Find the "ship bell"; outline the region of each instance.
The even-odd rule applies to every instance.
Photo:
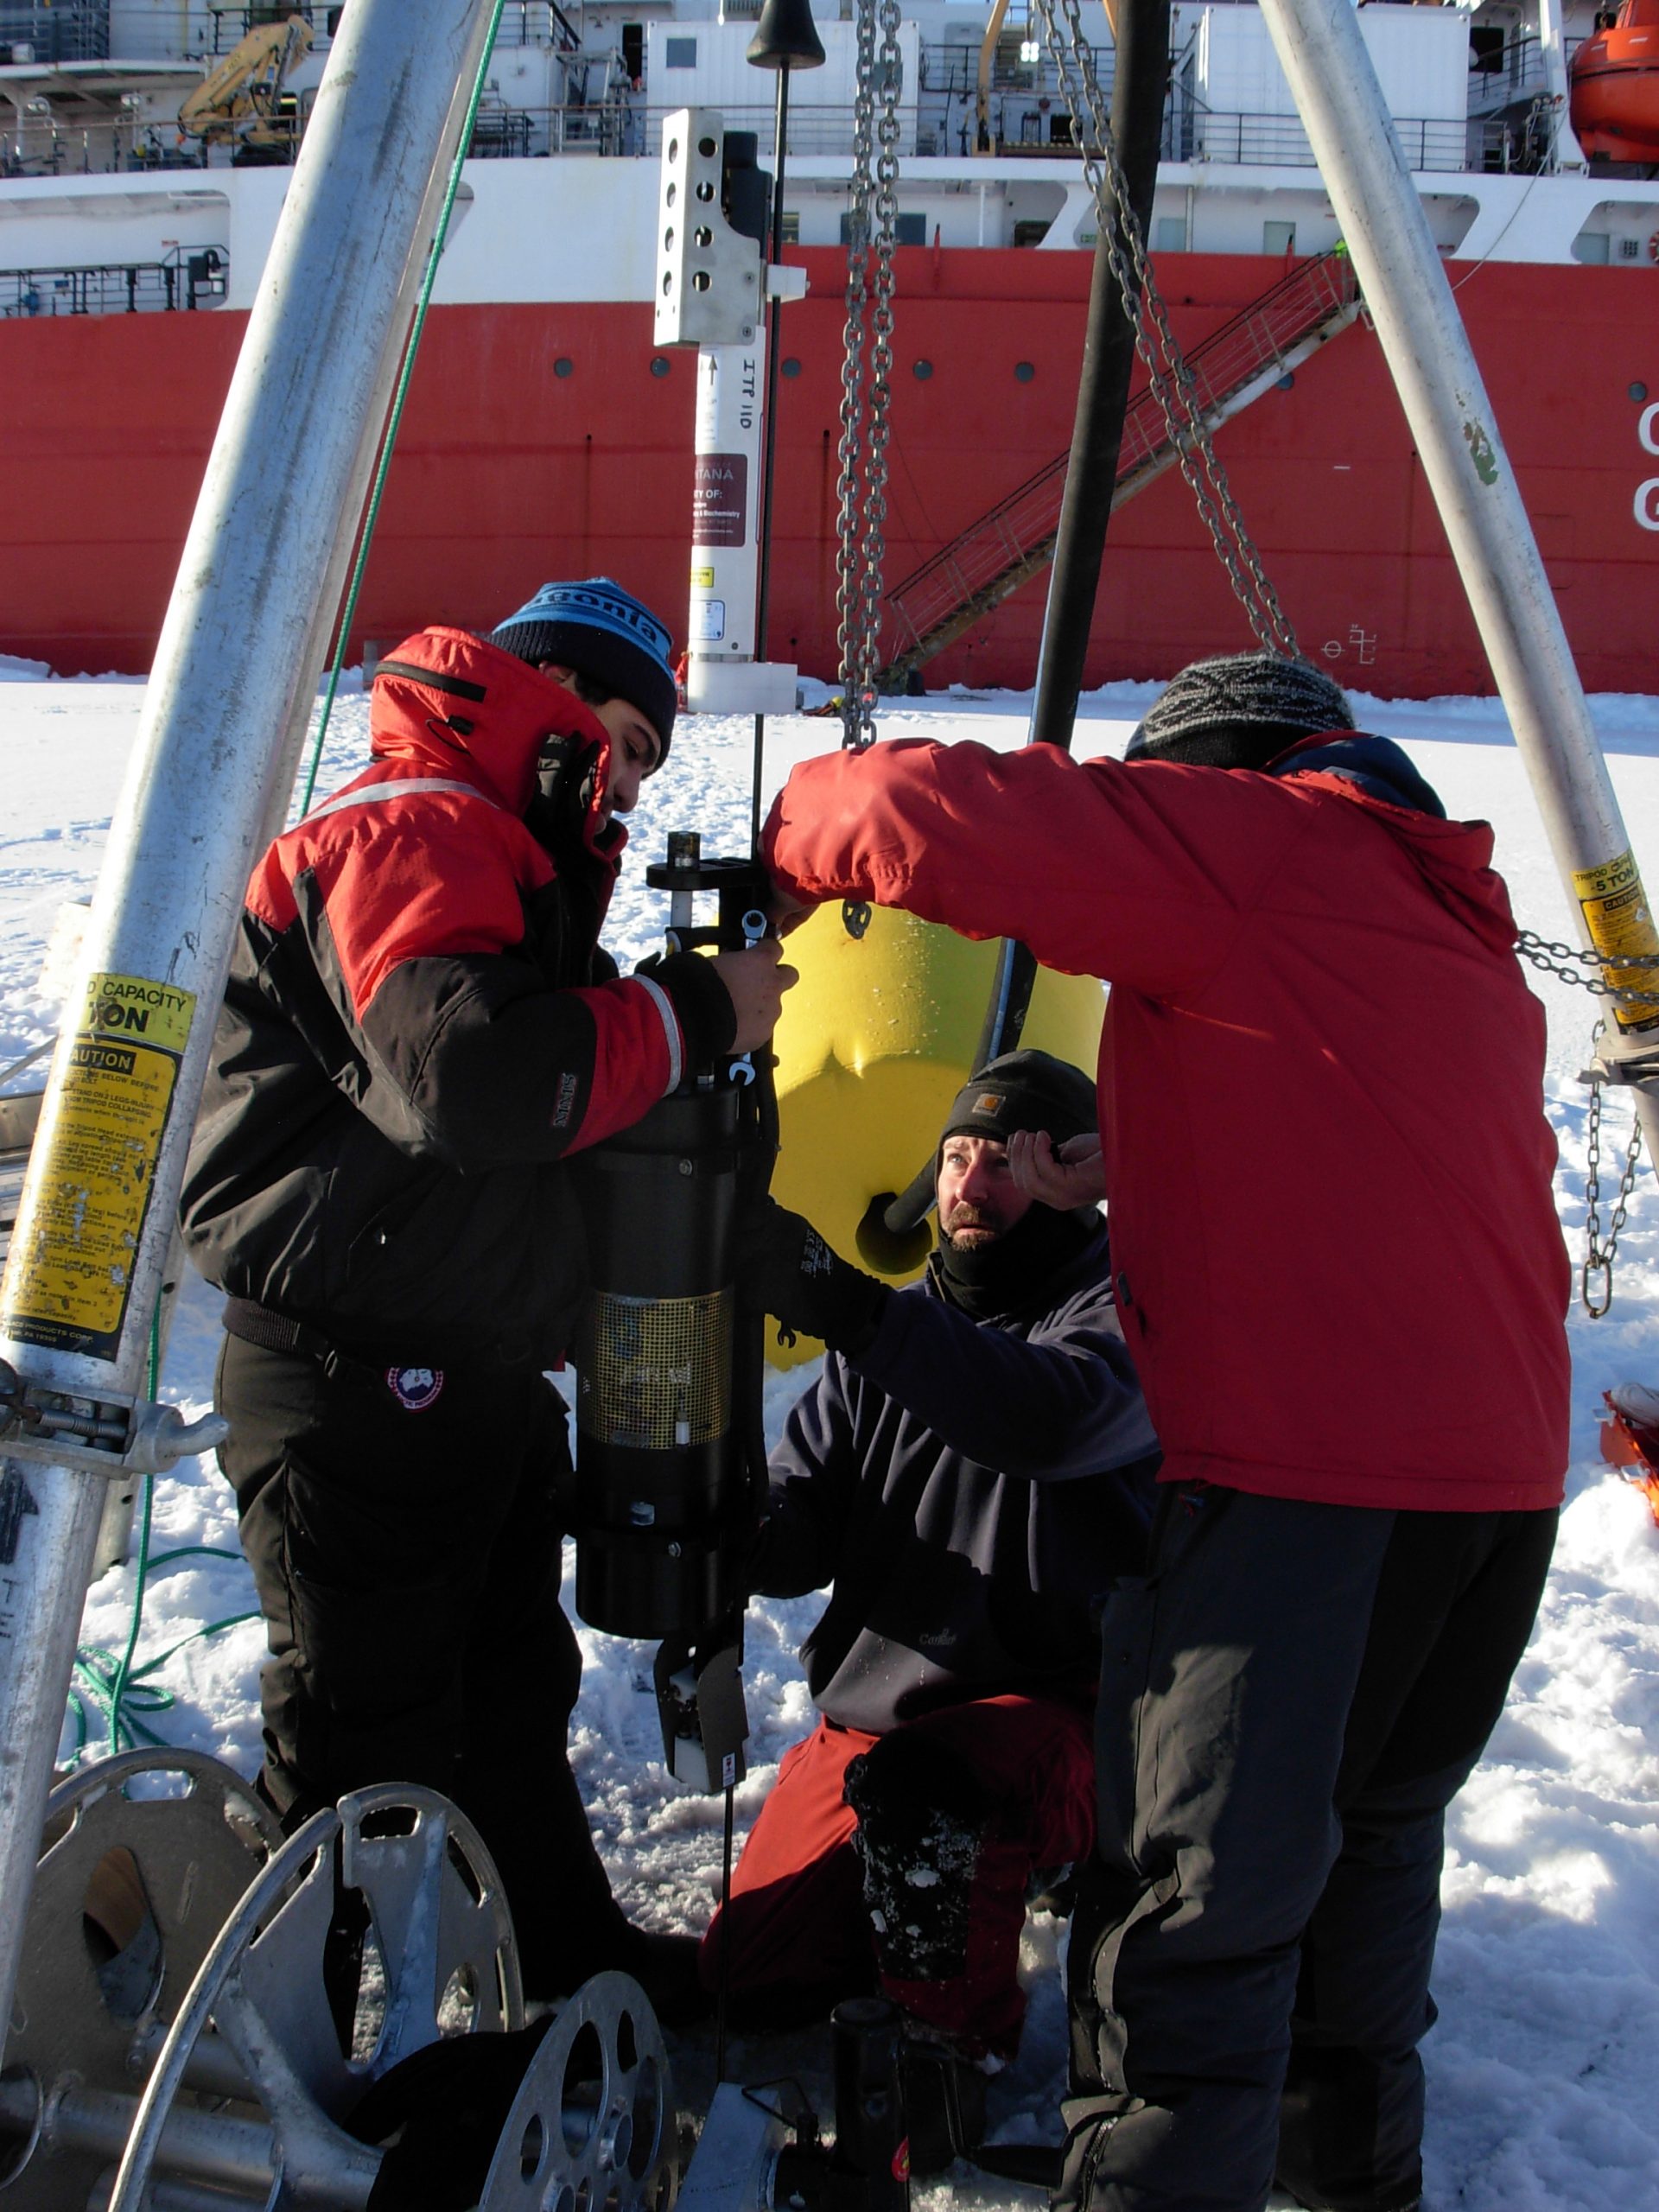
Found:
[[[753,35],[747,49],[746,59],[751,65],[771,69],[813,68],[824,65],[826,54],[816,29],[809,0],[766,0]]]

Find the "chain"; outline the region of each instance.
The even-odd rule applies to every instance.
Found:
[[[1034,0],[1096,209],[1100,236],[1128,315],[1136,325],[1136,344],[1179,464],[1217,553],[1255,636],[1264,649],[1291,657],[1298,652],[1295,635],[1245,524],[1206,426],[1197,387],[1169,323],[1167,308],[1152,274],[1140,225],[1134,213],[1081,19],[1078,0]],[[1069,51],[1060,37],[1061,17],[1070,41]]]
[[[1612,1303],[1614,1261],[1633,1190],[1642,1147],[1642,1132],[1639,1115],[1633,1122],[1630,1141],[1605,1243],[1601,1242],[1600,1203],[1600,1135],[1604,1082],[1592,1077],[1587,1124],[1586,1181],[1586,1251],[1580,1275],[1580,1300],[1591,1318],[1602,1319]],[[1605,1031],[1605,1023],[1597,1023],[1592,1050]]]
[[[1517,931],[1516,949],[1519,956],[1543,973],[1627,1007],[1645,1007],[1659,1017],[1659,1001],[1654,991],[1620,988],[1605,981],[1602,976],[1582,973],[1578,968],[1563,963],[1573,963],[1616,970],[1646,970],[1659,976],[1659,962],[1654,954],[1624,955],[1605,953],[1543,939],[1528,930]]]
[[[874,715],[880,648],[890,425],[890,408],[899,125],[897,99],[903,69],[899,44],[901,0],[879,0],[880,44],[877,62],[880,91],[874,202],[874,289],[864,469],[865,490],[856,730],[848,740],[861,749],[874,740]]]
[[[874,73],[876,0],[859,0],[856,10],[853,162],[849,213],[849,251],[838,454],[837,635],[842,700],[843,744],[857,745],[860,728],[857,694],[861,666],[860,634],[864,610],[860,586],[861,461],[865,414],[864,368],[874,171]]]
[[[1639,1111],[1633,1120],[1630,1140],[1605,1244],[1601,1241],[1600,1203],[1601,1125],[1605,1082],[1596,1071],[1596,1050],[1606,1025],[1599,1020],[1592,1035],[1586,1150],[1586,1249],[1580,1274],[1580,1300],[1591,1318],[1600,1319],[1612,1303],[1614,1260],[1633,1189],[1642,1148],[1642,1129]],[[1516,953],[1539,970],[1624,1007],[1643,1008],[1649,1015],[1659,1015],[1659,1000],[1651,989],[1621,989],[1599,975],[1580,972],[1583,967],[1656,974],[1656,956],[1605,953],[1543,939],[1531,931],[1517,931]]]
[[[837,614],[843,747],[859,752],[874,741],[887,515],[899,126],[901,0],[856,0],[853,168],[849,214],[849,260],[838,459]],[[844,927],[853,938],[862,938],[872,918],[868,903],[848,900],[842,908]]]
[[[854,147],[838,476],[839,523],[836,594],[844,746],[861,750],[874,740],[886,521],[899,128],[899,103],[903,66],[899,48],[900,0],[857,0]]]

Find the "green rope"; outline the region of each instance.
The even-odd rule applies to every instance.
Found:
[[[454,161],[396,386],[338,631],[335,652],[316,736],[312,749],[301,808],[302,816],[311,809],[323,747],[340,683],[346,646],[414,366],[433,290],[505,1],[495,0],[492,20]]]
[[[92,1713],[102,1715],[109,1753],[164,1741],[139,1715],[162,1713],[175,1702],[173,1694],[149,1680],[166,1662],[189,1643],[260,1616],[256,1612],[237,1614],[200,1627],[141,1666],[134,1665],[147,1587],[162,1568],[194,1555],[239,1560],[241,1553],[192,1544],[150,1557],[154,1477],[143,1480],[134,1592],[125,1645],[119,1661],[102,1646],[82,1647],[76,1655],[67,1705],[75,1729],[75,1745],[67,1765],[73,1770],[86,1754],[90,1740]],[[146,1373],[146,1395],[154,1400],[159,1378],[161,1308],[159,1298],[151,1322]]]

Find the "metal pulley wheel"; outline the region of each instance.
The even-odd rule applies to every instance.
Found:
[[[479,2204],[485,2212],[669,2212],[679,2182],[677,2118],[671,2070],[660,2029],[643,1990],[626,1974],[607,1971],[585,1984],[563,2009],[541,2044],[511,2109]]]
[[[0,2077],[0,2204],[6,2212],[54,2212],[82,2202],[111,2158],[107,2144],[78,2142],[60,2127],[66,2097],[89,2106],[118,2099],[130,2114],[139,2081],[227,1916],[281,1844],[279,1828],[253,1790],[229,1769],[200,1753],[162,1749],[130,1751],[92,1764],[51,1792],[22,1950],[11,2026]]]
[[[246,1891],[204,1961],[167,2037],[137,2110],[108,2207],[117,2212],[196,2201],[203,2183],[274,2212],[301,2204],[354,2209],[366,2203],[384,2154],[353,2139],[343,2124],[370,2084],[440,2037],[522,2026],[523,2005],[514,1939],[501,1882],[471,1823],[437,1794],[403,1784],[350,1795],[297,1832]]]

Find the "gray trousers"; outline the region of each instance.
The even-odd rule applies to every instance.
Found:
[[[1530,1630],[1554,1537],[1555,1513],[1427,1514],[1318,1505],[1195,1485],[1166,1492],[1147,1577],[1120,1584],[1105,1608],[1096,1747],[1100,1846],[1080,1897],[1071,1949],[1072,2087],[1060,2206],[1071,2212],[1260,2212],[1276,2174],[1306,2202],[1342,2212],[1395,2212],[1419,2196],[1424,2082],[1416,2045],[1434,2016],[1427,1986],[1438,1923],[1445,1808],[1479,1758]]]

